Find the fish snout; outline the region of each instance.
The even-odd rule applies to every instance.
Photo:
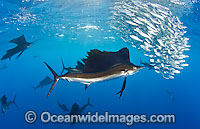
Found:
[[[146,67],[142,66],[135,66],[134,65],[133,70],[137,70],[137,71],[142,69]]]
[[[137,70],[140,70],[146,67],[142,66],[137,66]]]

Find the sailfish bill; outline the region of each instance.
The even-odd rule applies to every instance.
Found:
[[[48,97],[52,91],[56,84],[60,79],[68,80],[70,82],[79,82],[83,84],[85,84],[85,90],[87,89],[90,84],[107,80],[115,79],[116,78],[123,77],[124,75],[125,79],[121,90],[120,93],[120,98],[125,88],[127,76],[132,75],[137,72],[141,69],[145,67],[141,66],[137,66],[130,62],[129,55],[129,51],[127,48],[123,48],[116,52],[99,51],[101,50],[95,49],[91,50],[88,54],[87,58],[83,59],[82,58],[82,62],[78,61],[76,67],[74,68],[69,67],[65,70],[69,70],[66,74],[59,76],[57,74],[46,62],[44,62],[46,66],[47,66],[54,76],[54,81],[51,87],[47,96]],[[63,61],[62,64],[64,64]]]

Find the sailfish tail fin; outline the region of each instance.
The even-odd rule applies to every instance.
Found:
[[[47,97],[48,99],[48,97],[57,83],[59,81],[59,77],[57,73],[45,62],[44,63],[52,73],[54,77],[54,81],[48,93]]]
[[[61,74],[63,73],[66,68],[64,64],[62,57],[61,59],[63,68]]]
[[[16,99],[16,95],[15,95],[12,102],[13,102],[13,103],[17,108],[18,106],[15,101]]]
[[[88,99],[88,104],[86,105],[93,106],[90,102],[90,96]]]

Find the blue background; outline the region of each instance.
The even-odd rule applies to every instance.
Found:
[[[78,6],[79,1],[69,2],[63,13],[68,12],[66,13],[67,21],[62,21],[62,17],[56,17],[59,19],[51,19],[51,15],[45,16],[52,21],[46,25],[48,29],[44,29],[43,21],[37,21],[36,24],[29,22],[28,26],[24,27],[13,24],[6,24],[4,20],[0,21],[0,35],[1,39],[0,46],[0,55],[3,56],[6,50],[15,46],[14,44],[8,44],[9,40],[18,36],[25,34],[27,41],[33,41],[42,37],[42,39],[26,50],[20,58],[16,60],[14,57],[10,60],[0,62],[8,65],[8,68],[0,71],[0,97],[5,93],[10,101],[16,93],[16,102],[19,108],[12,105],[5,115],[0,114],[0,128],[4,129],[7,128],[56,128],[54,129],[70,128],[70,124],[43,124],[38,120],[33,124],[27,124],[24,119],[24,115],[27,110],[34,110],[39,114],[43,111],[49,111],[56,114],[62,113],[61,109],[57,106],[57,100],[66,104],[68,108],[71,108],[72,104],[76,102],[81,106],[86,104],[89,96],[94,107],[89,107],[85,110],[85,114],[89,111],[93,112],[98,111],[103,114],[105,110],[115,114],[176,114],[176,124],[135,124],[130,127],[123,124],[76,124],[72,128],[118,128],[157,129],[190,129],[200,129],[200,88],[199,75],[200,71],[199,67],[200,63],[199,58],[200,42],[200,3],[193,3],[190,9],[183,13],[180,19],[187,27],[185,36],[189,38],[189,43],[192,49],[187,53],[190,57],[186,59],[189,66],[181,70],[181,74],[177,74],[173,80],[167,80],[152,70],[144,69],[132,76],[128,77],[125,91],[121,99],[115,94],[120,90],[123,82],[123,78],[92,84],[85,92],[84,85],[77,83],[70,83],[60,80],[47,100],[46,98],[50,85],[36,91],[36,94],[32,87],[36,85],[47,75],[53,77],[50,72],[43,63],[43,61],[48,62],[56,72],[60,73],[62,69],[61,62],[61,56],[67,66],[75,66],[76,62],[87,55],[87,51],[94,48],[102,50],[116,51],[124,47],[129,47],[131,62],[138,65],[142,54],[130,46],[132,45],[123,42],[114,32],[108,32],[109,28],[107,23],[109,15],[109,6],[112,1],[100,1],[100,7],[94,3],[90,6],[86,7],[82,10],[83,14],[79,14],[80,10],[83,5]],[[2,0],[0,8],[0,19],[5,18],[17,13],[19,8],[26,6],[27,8],[32,7],[39,7],[39,4],[23,3],[19,0],[10,0],[4,1]],[[81,25],[94,24],[101,27],[105,30],[91,30],[87,31],[75,30],[69,27],[79,23]],[[65,23],[66,28],[64,37],[55,36],[58,30],[55,28],[61,21]],[[169,95],[166,90],[174,92],[175,101],[172,102]],[[49,7],[50,11],[54,15],[59,15],[53,7]],[[101,37],[115,37],[115,39],[110,38],[106,39]],[[46,10],[49,5],[43,5]],[[85,6],[91,3],[86,1]],[[70,40],[75,37],[77,40]],[[20,31],[15,29],[20,27]],[[55,26],[50,28],[50,25]],[[93,37],[88,37],[89,34]]]

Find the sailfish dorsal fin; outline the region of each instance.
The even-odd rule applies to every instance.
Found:
[[[83,69],[82,67],[82,72],[85,73],[99,72],[107,70],[115,66],[123,64],[127,64],[130,63],[129,54],[129,50],[127,48],[123,48],[116,52],[112,52],[104,51],[103,52],[97,49],[94,49],[89,52],[88,51],[88,56],[84,59],[82,59],[82,60],[84,64]]]
[[[11,40],[8,42],[13,43],[17,43],[15,44],[20,45],[26,43],[27,43],[25,38],[23,34],[22,36],[19,37]]]

